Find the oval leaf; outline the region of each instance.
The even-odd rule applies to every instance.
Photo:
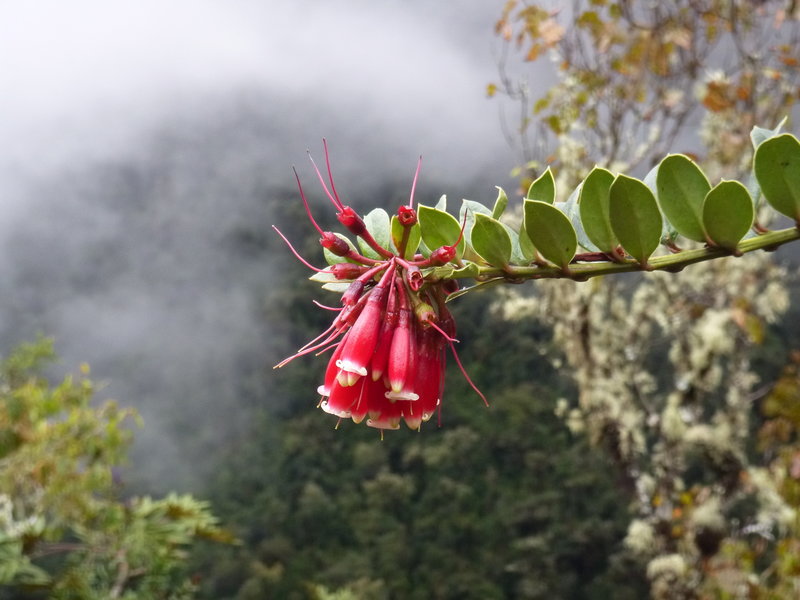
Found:
[[[464,238],[467,242],[465,250],[465,258],[472,260],[478,258],[478,254],[473,250],[470,244],[471,236],[471,232],[475,222],[475,214],[482,214],[491,216],[491,211],[485,206],[478,202],[466,199],[462,199],[462,205],[459,212],[459,223],[464,222]]]
[[[475,251],[489,264],[498,267],[506,267],[509,263],[512,251],[512,242],[503,224],[496,220],[480,212],[476,216],[471,233],[471,244]]]
[[[566,202],[559,205],[559,209],[567,216],[576,232],[578,245],[590,252],[600,252],[599,248],[588,238],[581,221],[578,203],[583,183],[582,181],[570,195]]]
[[[706,233],[703,226],[703,202],[711,187],[705,175],[693,161],[684,155],[676,154],[665,157],[658,166],[656,177],[656,186],[658,203],[667,221],[672,224],[679,234],[688,239],[700,242],[706,241]]]
[[[387,250],[394,251],[394,246],[391,239],[390,220],[388,213],[383,208],[375,208],[363,218],[369,232],[380,246]],[[365,242],[359,237],[357,241],[362,255],[379,260],[383,258]]]
[[[504,212],[507,206],[508,202],[508,197],[502,187],[496,186],[498,191],[498,195],[492,210],[492,217],[496,219],[500,218]]]
[[[590,241],[601,251],[608,253],[613,252],[619,243],[611,227],[609,212],[609,191],[614,179],[614,175],[610,171],[596,166],[586,178],[582,184],[579,199],[579,208],[581,221],[585,232]]]
[[[435,250],[443,246],[453,245],[458,240],[461,229],[459,222],[449,213],[419,204],[417,211],[422,240],[429,249]],[[462,258],[466,244],[463,237],[457,248],[457,257]]]
[[[555,198],[555,182],[550,168],[548,167],[542,175],[534,181],[531,184],[526,195],[527,199],[542,201],[553,205]]]
[[[648,259],[658,246],[661,238],[662,226],[662,218],[655,198],[652,192],[642,181],[620,174],[611,185],[609,193],[609,216],[612,229],[623,248],[641,264],[645,265]]]
[[[783,134],[768,139],[759,145],[756,151],[754,159],[754,171],[763,195],[769,204],[779,212],[795,220],[800,222],[800,142],[793,136],[789,134]]]
[[[738,243],[748,232],[752,225],[754,217],[753,202],[745,186],[738,181],[722,181],[707,193],[703,208],[703,222],[709,238],[714,244],[731,250],[735,249]]]
[[[574,256],[577,248],[577,238],[576,233],[568,217],[556,207],[545,202],[530,200],[524,200],[524,213],[525,229],[531,240],[544,258],[566,270],[570,262]]]

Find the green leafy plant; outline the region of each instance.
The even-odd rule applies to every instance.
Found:
[[[135,413],[110,401],[93,405],[94,384],[88,379],[89,367],[83,364],[80,379],[69,376],[53,387],[39,372],[42,363],[53,358],[51,341],[43,339],[34,344],[23,344],[0,364],[0,587],[0,598],[108,599],[113,598],[190,598],[194,586],[182,568],[187,550],[199,538],[231,542],[230,536],[220,529],[207,504],[187,495],[170,495],[162,499],[139,497],[122,500],[113,472],[124,459],[131,437],[131,422],[137,420]]]
[[[357,244],[342,235],[323,231],[312,218],[302,187],[300,193],[308,215],[318,232],[329,267],[319,269],[302,260],[317,273],[310,278],[342,296],[342,307],[328,330],[277,366],[312,352],[333,350],[320,391],[322,409],[341,418],[349,418],[382,429],[397,429],[402,419],[415,430],[441,407],[444,355],[447,345],[455,353],[455,323],[445,303],[483,285],[527,280],[565,278],[581,281],[598,276],[629,271],[680,270],[693,263],[775,247],[800,238],[798,226],[772,231],[753,221],[762,193],[767,203],[783,214],[800,216],[795,204],[800,197],[800,142],[776,130],[755,130],[754,180],[747,185],[737,181],[722,181],[712,187],[702,169],[686,155],[668,155],[643,180],[595,167],[564,202],[559,202],[555,180],[549,168],[531,184],[522,203],[522,220],[515,226],[501,220],[510,201],[502,189],[493,207],[464,199],[458,219],[444,211],[445,206],[414,208],[413,197],[391,217],[379,208],[361,218],[337,196],[325,144],[330,190],[316,171],[341,223],[357,238]],[[475,279],[477,284],[460,290],[456,280]]]

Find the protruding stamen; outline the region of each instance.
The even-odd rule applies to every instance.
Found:
[[[272,227],[284,241],[295,256],[301,262],[308,268],[317,272],[321,272],[325,269],[320,269],[312,265],[308,262],[297,252],[293,246],[289,241],[275,225],[272,225]]]
[[[466,371],[461,362],[459,358],[453,342],[448,340],[449,345],[455,360],[462,374],[474,391],[480,396],[484,403],[488,407],[489,405],[488,400],[472,381]]]
[[[306,198],[296,169],[292,167],[295,175],[301,197],[303,203],[308,217],[312,224],[322,237],[324,237],[324,233],[313,217],[308,203]]]
[[[421,167],[422,155],[420,155],[412,184],[408,206],[409,208],[413,208],[413,203],[415,191],[416,186]]]
[[[455,343],[459,343],[459,340],[451,337],[442,329],[431,320],[427,320],[426,324],[432,327],[441,334],[446,341],[451,344],[455,342]]]
[[[327,186],[322,175],[309,151],[308,150],[308,155],[311,162],[320,182],[322,186],[324,191],[330,200],[339,211],[343,210],[343,205],[332,195]]]
[[[336,190],[332,174],[329,157],[329,153],[326,139],[323,137],[323,143],[325,155],[326,167],[327,169],[332,192],[336,202],[338,203],[339,210],[343,210],[343,204],[340,199]]]

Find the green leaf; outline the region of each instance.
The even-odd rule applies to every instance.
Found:
[[[581,222],[579,204],[579,199],[583,183],[582,181],[572,192],[566,202],[558,207],[569,219],[576,233],[579,246],[591,252],[596,252],[600,250],[588,237]]]
[[[609,208],[610,223],[613,231],[623,248],[641,264],[646,265],[648,259],[658,246],[661,238],[662,226],[662,218],[655,198],[652,192],[642,181],[619,174],[610,187]]]
[[[610,171],[596,166],[589,174],[582,184],[579,199],[579,207],[581,222],[588,238],[600,251],[609,253],[613,251],[619,243],[611,227],[609,212],[609,191],[614,180],[614,176]]]
[[[512,250],[512,241],[503,224],[487,215],[479,213],[475,215],[475,222],[470,234],[472,247],[488,264],[498,267],[506,267],[510,261]]]
[[[497,186],[498,195],[492,210],[492,217],[495,219],[499,219],[502,215],[506,208],[508,203],[508,198],[505,192],[501,187]]]
[[[433,250],[454,244],[459,237],[461,227],[458,221],[450,214],[424,205],[419,205],[417,209],[418,220],[420,227],[422,240],[429,249]],[[462,258],[466,244],[463,238],[457,248],[457,257]]]
[[[703,222],[709,238],[714,244],[734,251],[739,241],[748,233],[752,225],[754,217],[753,202],[745,186],[737,181],[722,181],[709,191],[705,199],[703,210]]]
[[[764,141],[756,150],[754,160],[754,171],[764,197],[770,205],[782,214],[800,222],[800,143],[792,134],[783,134]]]
[[[511,264],[522,265],[526,265],[530,263],[532,259],[532,255],[527,257],[526,253],[528,248],[523,249],[520,236],[517,232],[505,223],[501,223],[509,237],[512,243],[511,260]]]
[[[555,202],[555,182],[550,168],[548,167],[541,176],[530,184],[526,197],[528,199],[542,201],[551,204]]]
[[[519,244],[519,249],[524,259],[525,264],[527,264],[534,260],[536,256],[536,249],[525,229],[524,220],[520,227],[518,236]]]
[[[357,263],[357,261],[338,256],[334,254],[327,249],[323,247],[323,253],[325,259],[329,265],[346,262]],[[350,239],[340,233],[334,232],[337,237],[346,241],[351,250],[358,252],[357,248]]]
[[[443,194],[438,201],[434,208],[441,211],[446,212],[447,203],[447,199],[445,194]]]
[[[568,217],[556,207],[548,203],[526,199],[524,203],[524,215],[525,229],[531,240],[544,258],[566,270],[577,249],[577,238],[576,233]]]
[[[689,239],[700,242],[707,241],[702,218],[704,200],[711,187],[705,175],[693,161],[684,155],[674,154],[663,159],[659,165],[656,176],[656,183],[658,203],[666,219],[672,224],[679,234]]]
[[[491,216],[491,210],[482,204],[471,200],[463,199],[461,208],[459,214],[459,222],[464,222],[464,238],[467,242],[467,247],[465,250],[465,256],[469,259],[478,258],[478,254],[474,252],[471,246],[471,232],[475,222],[475,214],[482,214]]]
[[[331,272],[327,271],[321,271],[315,273],[308,278],[311,281],[324,284],[327,283],[336,283],[344,281],[348,282],[351,280],[345,280],[337,279]]]
[[[765,141],[780,134],[781,130],[789,117],[784,117],[776,127],[772,130],[755,126],[751,130],[750,136],[753,147],[756,148]]]
[[[369,232],[380,246],[387,250],[394,251],[394,246],[391,239],[390,219],[388,214],[383,208],[375,208],[363,218]],[[357,241],[362,255],[379,260],[383,258],[365,242],[359,237]]]
[[[458,269],[454,269],[452,276],[457,278],[464,277],[471,277],[473,278],[479,276],[479,267],[476,263],[470,262],[466,262],[464,267]]]
[[[331,291],[340,294],[345,292],[350,286],[350,282],[330,282],[322,285],[321,288],[327,291]]]
[[[419,246],[421,239],[421,231],[419,221],[410,227],[405,251],[402,258],[409,260],[413,258]],[[399,248],[406,228],[401,224],[396,214],[391,219],[391,234],[395,248]]]

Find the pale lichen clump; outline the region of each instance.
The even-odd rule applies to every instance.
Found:
[[[627,534],[623,542],[626,548],[639,555],[650,556],[656,551],[656,538],[654,530],[651,524],[643,520],[635,519],[629,524]]]
[[[778,494],[775,474],[749,466],[747,447],[753,403],[760,379],[751,362],[751,350],[765,339],[769,325],[778,321],[788,308],[787,272],[762,254],[692,265],[680,274],[652,273],[633,283],[595,279],[581,285],[562,281],[539,281],[535,297],[507,289],[493,307],[495,314],[512,321],[534,317],[552,326],[557,355],[549,356],[554,367],[573,378],[579,389],[577,401],[559,400],[556,411],[573,433],[585,432],[592,443],[607,450],[631,485],[634,518],[623,543],[630,553],[649,560],[647,572],[654,598],[679,598],[695,589],[703,579],[702,559],[715,555],[726,541],[754,534],[766,538],[797,517]],[[734,511],[751,500],[756,502],[750,513],[731,518]],[[700,469],[714,477],[713,481],[697,477]]]

